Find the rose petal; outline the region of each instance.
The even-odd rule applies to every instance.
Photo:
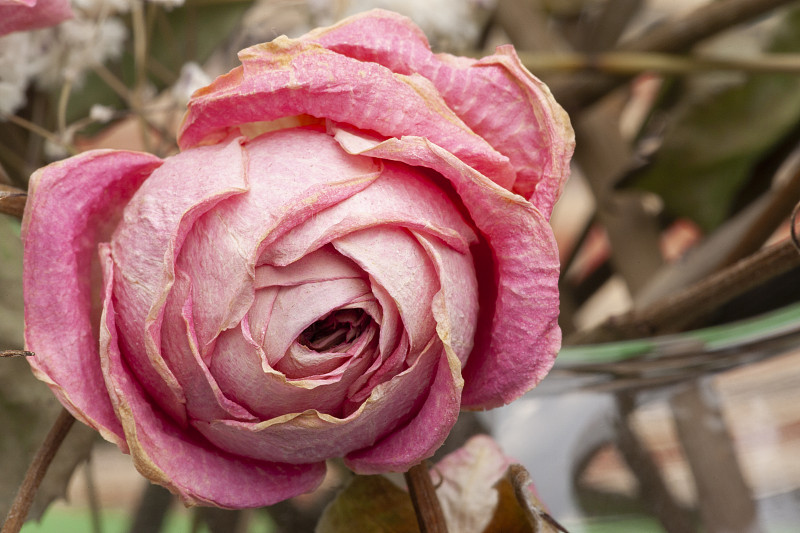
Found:
[[[19,31],[26,31],[53,26],[73,17],[73,13],[67,0],[0,0],[0,36]]]
[[[443,358],[441,343],[435,338],[425,349],[414,366],[375,388],[370,396],[358,409],[343,419],[310,409],[273,418],[260,423],[252,423],[223,420],[211,422],[195,421],[194,426],[214,444],[235,454],[271,461],[302,463],[333,457],[340,457],[353,450],[370,446],[416,414],[428,394],[438,362]],[[441,414],[442,422],[435,422],[437,411],[430,412],[432,426],[438,434],[439,428],[454,422],[449,410]],[[282,391],[274,396],[275,401],[283,401],[288,391]],[[248,370],[241,374],[251,380],[255,374]],[[223,344],[224,334],[218,344]]]
[[[186,400],[186,408],[188,416],[195,419],[210,420],[222,418],[231,418],[243,420],[255,420],[254,416],[241,406],[225,397],[200,356],[193,323],[192,310],[191,282],[184,273],[176,268],[176,278],[165,307],[162,329],[162,342],[161,347],[163,356],[181,387]]]
[[[443,356],[439,358],[435,378],[424,404],[419,412],[409,423],[393,432],[369,448],[349,453],[345,458],[345,464],[356,473],[366,475],[390,471],[403,472],[432,455],[443,443],[456,421],[460,410],[461,391],[464,383],[461,377],[461,366],[453,351],[446,347]]]
[[[263,348],[270,365],[274,368],[275,364],[281,359],[297,337],[313,323],[329,313],[369,293],[369,285],[359,278],[346,278],[342,279],[281,288],[276,297],[264,339]]]
[[[325,246],[306,255],[294,262],[285,266],[279,267],[268,265],[261,265],[256,268],[255,277],[255,289],[275,286],[293,286],[302,284],[348,278],[359,278],[364,276],[363,272],[351,261],[335,251],[332,246]]]
[[[368,346],[364,347],[363,353],[350,358],[349,364],[337,377],[330,379],[290,379],[269,366],[259,345],[250,336],[245,320],[239,328],[225,331],[219,336],[211,361],[210,369],[226,396],[243,405],[264,420],[313,409],[328,413],[340,414],[349,386],[371,363],[375,351]]]
[[[160,354],[161,330],[164,306],[175,277],[175,259],[191,226],[207,211],[227,198],[247,191],[242,150],[237,139],[223,144],[182,153],[168,159],[157,169],[125,208],[123,220],[112,238],[112,253],[119,275],[115,277],[114,295],[121,304],[118,320],[121,333],[121,349],[142,385],[171,416],[185,423],[185,398],[181,387]]]
[[[365,151],[363,142],[356,143],[355,153],[393,160],[434,169],[451,182],[473,218],[476,226],[484,235],[493,253],[495,273],[478,270],[478,284],[483,288],[497,286],[492,308],[486,305],[479,316],[475,346],[463,371],[465,382],[462,400],[463,408],[484,409],[496,407],[514,400],[537,384],[551,368],[560,347],[561,332],[557,322],[559,261],[555,240],[546,218],[534,207],[522,198],[498,186],[445,150],[423,138],[407,137],[401,139],[389,139]],[[336,136],[344,148],[350,152],[349,135]]]
[[[247,161],[248,193],[226,202],[196,224],[181,252],[178,264],[191,278],[194,286],[195,324],[202,354],[220,332],[238,324],[252,303],[255,266],[261,249],[290,229],[365,188],[380,175],[382,164],[371,159],[347,154],[324,132],[301,128],[272,132],[245,144],[244,148]]]
[[[467,359],[473,348],[473,342],[478,316],[478,288],[475,270],[471,256],[458,253],[440,242],[420,234],[414,233],[417,239],[429,255],[436,270],[441,288],[432,301],[433,316],[437,324],[436,331],[441,340],[452,348],[462,365],[466,363]]]
[[[433,297],[439,289],[436,271],[424,250],[414,238],[402,229],[389,226],[372,228],[348,234],[335,240],[333,244],[336,249],[354,261],[376,281],[386,292],[397,306],[403,326],[410,337],[410,354],[417,354],[429,341],[436,330],[436,325],[431,312]]]
[[[498,47],[496,55],[477,60],[432,53],[424,35],[408,18],[388,11],[374,10],[347,19],[334,26],[315,30],[301,38],[352,58],[380,64],[395,72],[408,75],[417,72],[431,81],[449,107],[475,132],[501,153],[509,157],[517,175],[512,189],[485,171],[487,177],[529,199],[548,217],[569,173],[569,162],[574,146],[574,134],[566,114],[553,98],[548,88],[525,69],[511,46]],[[433,142],[457,155],[453,147],[428,137]]]
[[[112,294],[114,267],[109,248],[103,247],[101,254],[103,260],[105,283],[104,308],[100,331],[100,361],[113,407],[122,424],[134,463],[139,472],[150,480],[163,485],[180,496],[187,505],[208,504],[233,508],[258,507],[272,504],[314,489],[324,479],[325,462],[295,465],[248,460],[212,447],[179,427],[154,405],[122,359],[118,346],[116,317]]]
[[[122,430],[108,400],[99,365],[96,334],[100,311],[93,313],[92,280],[100,277],[96,256],[96,242],[107,239],[119,218],[121,210],[148,175],[161,164],[161,160],[149,154],[119,151],[91,151],[40,169],[31,176],[28,201],[22,224],[22,238],[25,248],[23,283],[25,301],[26,347],[37,355],[28,359],[37,377],[45,381],[74,416],[96,429],[107,439],[124,446],[120,441]]]
[[[345,123],[389,137],[400,137],[406,135],[423,135],[440,145],[449,147],[459,158],[509,187],[515,178],[515,173],[507,158],[496,151],[483,139],[471,131],[447,106],[434,86],[422,76],[395,74],[381,65],[356,60],[333,52],[313,43],[279,37],[275,41],[254,46],[238,53],[242,66],[219,78],[193,95],[179,133],[179,144],[182,149],[217,141],[232,132],[239,132],[238,126],[254,122],[269,121],[288,116],[305,114]]]
[[[436,236],[457,250],[466,253],[477,240],[474,232],[444,192],[440,189],[419,169],[387,161],[381,176],[365,189],[336,205],[321,212],[303,224],[297,226],[269,245],[262,254],[260,262],[276,265],[285,265],[296,261],[332,240],[356,231],[377,226],[395,226],[404,227]],[[336,129],[337,137],[341,130]]]

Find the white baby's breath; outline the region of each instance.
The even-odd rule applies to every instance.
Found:
[[[89,118],[96,122],[101,123],[106,123],[110,121],[114,118],[115,111],[112,107],[105,106],[98,104],[93,104],[90,110]]]
[[[172,94],[178,104],[182,107],[186,105],[192,95],[196,90],[209,84],[212,80],[198,64],[194,62],[189,62],[182,66],[179,78],[172,88]]]

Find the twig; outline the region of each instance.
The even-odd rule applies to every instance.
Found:
[[[134,2],[131,8],[132,24],[133,30],[134,60],[136,76],[135,88],[132,94],[132,99],[133,107],[137,112],[140,124],[140,131],[143,144],[145,151],[151,152],[151,139],[148,124],[143,114],[144,102],[144,98],[147,80],[147,43],[146,26],[144,14],[144,6],[140,3]]]
[[[48,468],[56,453],[73,424],[75,419],[66,409],[62,409],[58,417],[35,456],[27,471],[24,479],[18,490],[0,533],[19,533],[26,519],[36,493]]]
[[[21,350],[0,350],[0,358],[5,357],[20,357],[18,356],[27,357],[35,356],[34,352]]]
[[[103,533],[103,528],[101,514],[101,507],[99,501],[97,488],[94,476],[94,470],[92,466],[92,458],[90,454],[87,460],[84,468],[87,494],[90,512],[92,528],[92,533]]]
[[[60,146],[64,146],[63,142],[57,135],[34,123],[16,115],[2,115],[3,119],[13,123],[35,134]],[[69,151],[72,147],[65,146]]]
[[[622,52],[649,52],[674,53],[686,51],[698,42],[732,26],[753,19],[793,0],[723,0],[706,4],[683,16],[665,23],[646,32],[641,36],[621,44],[616,50]],[[625,79],[615,79],[600,75],[581,78],[551,87],[556,98],[569,112],[573,112],[592,103],[622,83]]]
[[[619,418],[617,426],[617,445],[623,459],[639,483],[639,493],[645,506],[659,521],[667,533],[681,533],[695,531],[691,515],[679,505],[670,492],[660,469],[631,425],[631,416],[635,409],[636,399],[634,394],[623,391],[615,396]]]
[[[612,51],[596,54],[575,52],[545,53],[519,51],[518,55],[528,69],[537,73],[546,71],[571,72],[586,70],[613,75],[633,75],[645,72],[657,72],[667,74],[685,74],[706,73],[712,71],[730,71],[765,74],[800,74],[800,54],[763,54],[753,57],[730,57],[707,55],[683,55],[649,52]]]
[[[27,194],[25,191],[12,186],[0,184],[0,213],[8,214],[20,218],[22,218],[27,198]]]
[[[427,465],[425,461],[406,471],[405,476],[412,502],[420,528],[421,533],[447,533],[447,527],[443,512],[429,474]]]
[[[570,337],[569,344],[585,344],[652,336],[658,334],[675,332],[751,289],[800,265],[800,251],[793,240],[789,239],[778,244],[765,248],[727,268],[714,274],[671,297],[666,298],[645,309],[609,319],[598,327],[584,332],[580,332]]]

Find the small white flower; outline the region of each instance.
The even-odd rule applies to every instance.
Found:
[[[186,105],[192,95],[196,90],[209,84],[212,80],[197,63],[189,62],[182,66],[180,75],[178,80],[172,88],[172,93],[178,104],[182,107]]]
[[[89,117],[94,121],[100,123],[106,123],[112,120],[116,111],[112,107],[105,106],[98,104],[93,104],[90,110]]]

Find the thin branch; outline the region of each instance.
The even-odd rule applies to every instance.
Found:
[[[132,24],[133,30],[134,60],[136,76],[135,88],[132,94],[132,107],[137,111],[140,124],[140,131],[143,144],[145,151],[150,152],[152,146],[150,133],[147,122],[142,111],[144,107],[144,96],[146,91],[147,77],[147,35],[144,11],[144,6],[140,3],[134,2],[131,8]]]
[[[447,528],[442,509],[437,496],[425,461],[405,472],[405,477],[419,525],[421,533],[447,533]]]
[[[9,357],[30,357],[35,355],[34,352],[22,350],[0,350],[0,358]]]
[[[781,243],[765,248],[727,268],[716,273],[678,293],[662,300],[645,309],[609,319],[598,327],[584,332],[580,332],[570,337],[569,344],[584,344],[644,337],[679,331],[684,327],[746,292],[800,265],[800,251],[790,238]]]
[[[682,75],[687,74],[706,73],[710,71],[731,71],[762,74],[800,74],[800,54],[762,54],[752,57],[730,57],[701,54],[691,55],[683,55],[649,52],[612,51],[596,54],[575,52],[545,53],[518,51],[518,55],[527,69],[537,73],[549,71],[561,72],[594,71],[598,73],[613,75],[633,75],[645,72],[653,72]]]
[[[700,41],[738,24],[748,21],[784,5],[789,4],[793,0],[722,0],[705,4],[681,17],[669,21],[646,32],[642,35],[621,44],[615,51],[624,52],[643,52],[676,53],[686,51]],[[551,87],[558,101],[571,113],[594,102],[626,80],[600,75],[593,75],[579,78]]]
[[[73,151],[71,155],[74,155],[74,149],[64,144],[64,143],[57,135],[34,123],[16,115],[2,115],[0,118],[7,120],[35,134],[60,146],[64,146],[68,150]]]
[[[56,453],[73,424],[75,419],[66,409],[62,409],[58,417],[35,456],[17,493],[4,523],[0,533],[19,533],[26,519],[36,493],[44,477],[46,472]]]

